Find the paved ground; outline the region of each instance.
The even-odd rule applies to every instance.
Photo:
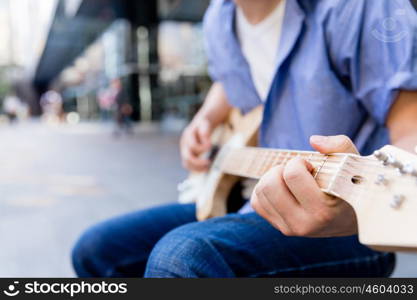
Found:
[[[177,159],[177,137],[172,135],[164,135],[146,131],[140,133],[131,138],[114,139],[110,133],[110,128],[87,124],[71,127],[51,128],[36,123],[12,128],[0,128],[0,277],[7,276],[74,276],[69,261],[70,249],[79,234],[88,226],[102,219],[125,212],[176,199],[176,185],[185,175]]]
[[[112,139],[109,128],[92,124],[86,124],[73,126],[49,127],[36,123],[31,123],[13,128],[7,127],[0,127],[0,277],[69,277],[74,275],[70,265],[69,257],[71,248],[78,235],[88,226],[98,221],[118,214],[164,202],[175,201],[176,185],[185,175],[178,162],[177,139],[175,135],[158,133],[152,130],[140,130],[133,138]],[[395,276],[417,276],[417,255],[400,255]]]

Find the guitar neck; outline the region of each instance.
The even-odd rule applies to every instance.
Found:
[[[270,169],[275,166],[285,165],[290,160],[296,157],[300,157],[311,163],[314,168],[313,175],[322,190],[330,191],[332,183],[342,168],[347,154],[337,154],[325,155],[317,152],[303,151],[293,151],[251,147],[240,148],[230,149],[222,160],[221,169],[224,173],[238,176],[248,178],[258,179]]]

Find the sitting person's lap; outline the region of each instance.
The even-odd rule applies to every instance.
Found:
[[[84,233],[76,245],[73,251],[73,263],[75,270],[80,277],[142,277],[144,273],[147,260],[152,249],[159,239],[168,232],[181,225],[196,221],[194,204],[188,205],[170,204],[139,211],[120,216],[98,224],[94,226]]]
[[[395,255],[374,251],[360,244],[356,236],[336,238],[311,238],[289,237],[283,235],[255,213],[241,214],[232,214],[202,222],[196,222],[194,205],[171,204],[133,213],[113,219],[97,225],[88,230],[78,242],[73,252],[73,262],[77,274],[82,277],[94,276],[99,277],[113,276],[156,277],[231,277],[338,276],[376,277],[389,275],[394,267]]]

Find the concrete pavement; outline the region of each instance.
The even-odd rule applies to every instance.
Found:
[[[35,122],[12,127],[0,128],[0,259],[0,277],[65,277],[74,275],[69,258],[72,245],[83,230],[94,223],[112,216],[176,199],[176,185],[185,175],[178,160],[177,136],[156,134],[152,131],[143,131],[132,137],[112,138],[110,127],[88,124],[69,126],[49,127]]]

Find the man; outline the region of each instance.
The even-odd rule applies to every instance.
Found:
[[[354,212],[352,207],[339,199],[335,199],[325,195],[319,190],[310,172],[311,168],[309,163],[301,159],[293,159],[284,167],[276,167],[271,169],[258,183],[251,200],[253,206],[257,212],[283,233],[293,236],[318,237],[345,236],[357,234],[358,228]],[[417,151],[417,91],[403,91],[398,94],[397,99],[391,108],[386,121],[386,125],[389,130],[391,144],[414,153]],[[323,153],[329,153],[329,147],[335,152],[358,153],[354,144],[345,136],[328,137],[318,136],[312,136],[310,140],[313,147]],[[417,9],[417,1],[412,1],[413,6]],[[416,68],[417,65],[411,65],[410,68]],[[328,206],[329,200],[333,204]],[[341,146],[331,147],[337,144]],[[417,14],[413,17],[417,19]],[[415,52],[417,48],[414,44]]]
[[[261,104],[265,106],[259,142],[261,146],[292,149],[312,149],[307,140],[313,135],[345,135],[351,138],[362,153],[368,153],[390,141],[386,125],[387,114],[397,122],[395,105],[390,113],[391,103],[414,102],[398,90],[417,90],[414,30],[417,26],[403,13],[410,9],[410,4],[404,1],[330,0],[315,1],[307,0],[215,0],[205,15],[204,26],[211,75],[214,83],[201,109],[183,134],[181,141],[181,153],[184,164],[189,170],[206,170],[210,163],[199,156],[210,147],[209,136],[215,126],[223,121],[233,105],[245,112]],[[270,224],[246,205],[240,212],[202,222],[195,222],[195,205],[173,204],[133,213],[97,225],[83,235],[73,252],[73,263],[78,276],[208,277],[333,276],[387,276],[392,272],[395,258],[393,254],[374,251],[360,244],[354,234],[344,237],[322,238],[288,237],[289,231],[280,232],[280,213],[269,215],[280,196],[291,198],[280,168],[267,174],[258,187],[256,195],[269,194],[260,200],[254,200],[254,205],[274,226]],[[312,146],[322,152],[353,151],[353,146],[342,136],[326,138],[315,136],[312,140]],[[404,5],[398,24],[403,33],[395,42],[377,26],[389,18],[399,4]],[[288,165],[296,167],[290,178],[296,178],[300,172],[305,177],[309,166],[299,160]],[[303,198],[315,186],[308,181],[310,190],[302,191],[294,199]],[[399,103],[398,116],[404,117],[408,112]],[[268,194],[269,186],[274,192]]]

